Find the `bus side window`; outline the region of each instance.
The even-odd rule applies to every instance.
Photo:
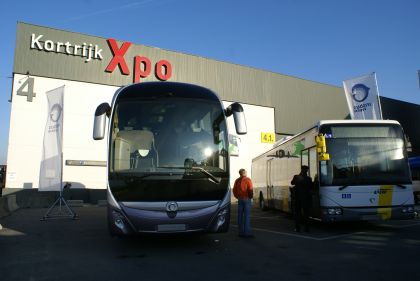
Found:
[[[301,165],[305,165],[309,167],[309,175],[311,178],[313,182],[315,178],[315,176],[318,172],[317,171],[317,164],[316,149],[317,148],[313,147],[312,148],[305,150],[302,151],[301,158]]]
[[[332,184],[332,179],[333,181],[332,175],[332,164],[328,165],[328,162],[331,162],[331,160],[329,161],[320,161],[320,169],[321,181],[321,185],[328,185]],[[329,169],[331,170],[329,173],[328,170]]]
[[[303,166],[304,165],[309,167],[309,151],[307,150],[302,150],[301,155],[301,166]]]
[[[310,173],[309,176],[311,177],[312,181],[315,181],[315,177],[318,173],[317,165],[317,161],[316,148],[314,147],[309,150],[309,169]]]

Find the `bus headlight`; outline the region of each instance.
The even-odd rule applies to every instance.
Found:
[[[223,209],[218,213],[217,218],[217,228],[218,228],[223,225],[226,221],[226,217],[228,213],[228,209],[226,208]]]
[[[343,210],[340,208],[329,208],[325,210],[324,213],[330,215],[341,215],[343,214]]]
[[[117,211],[113,210],[112,213],[113,221],[114,225],[124,233],[128,232],[127,231],[127,228],[125,222],[124,216]]]
[[[124,224],[122,220],[123,219],[118,218],[114,220],[116,221],[114,222],[117,227],[122,230],[123,230],[124,226]]]
[[[414,213],[414,207],[412,206],[407,206],[409,207],[405,207],[402,209],[402,213]]]

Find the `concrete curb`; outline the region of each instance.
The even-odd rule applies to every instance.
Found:
[[[57,199],[59,195],[59,191],[45,191],[41,192],[37,189],[15,189],[7,188],[2,190],[3,194],[3,198],[13,195],[15,195],[15,201],[20,208],[49,208]],[[75,204],[75,207],[79,207],[83,204],[97,204],[99,200],[106,200],[106,189],[100,190],[76,189],[70,189],[65,190],[63,194],[65,199],[68,203]]]
[[[107,200],[98,200],[97,203],[98,206],[101,207],[106,207],[107,205]]]
[[[11,213],[6,209],[7,203],[7,198],[5,197],[0,197],[0,218],[4,217],[9,215]]]
[[[84,202],[82,201],[84,200],[67,200],[67,203],[69,207],[83,207]]]
[[[0,197],[0,218],[10,215],[10,214],[18,209],[19,209],[19,207],[16,201],[16,196],[15,194],[11,194],[3,197]]]

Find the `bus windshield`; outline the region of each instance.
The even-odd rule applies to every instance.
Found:
[[[320,128],[320,132],[326,136],[327,151],[330,155],[330,161],[320,161],[320,180],[321,186],[333,186],[362,185],[399,184],[410,184],[410,176],[404,142],[403,132],[400,126],[391,124],[335,124],[333,125],[324,125]]]
[[[109,168],[111,173],[128,173],[133,176],[137,173],[141,176],[145,174],[152,174],[166,173],[170,170],[179,171],[179,167],[200,167],[206,171],[213,173],[227,173],[227,139],[225,119],[222,107],[218,101],[167,96],[163,97],[144,99],[134,98],[117,101],[111,123],[110,161]],[[195,172],[205,177],[201,170],[191,169]]]

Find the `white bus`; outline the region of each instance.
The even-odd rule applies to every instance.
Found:
[[[294,175],[299,173],[301,165],[307,165],[313,182],[311,216],[326,221],[378,220],[395,219],[408,219],[414,217],[414,199],[406,148],[405,136],[401,125],[395,121],[339,120],[341,121],[321,121],[313,127],[301,133],[275,144],[272,149],[252,160],[252,173],[256,201],[261,208],[273,208],[292,213],[291,203],[291,181]],[[316,142],[317,135],[324,139],[324,148],[321,142]]]

